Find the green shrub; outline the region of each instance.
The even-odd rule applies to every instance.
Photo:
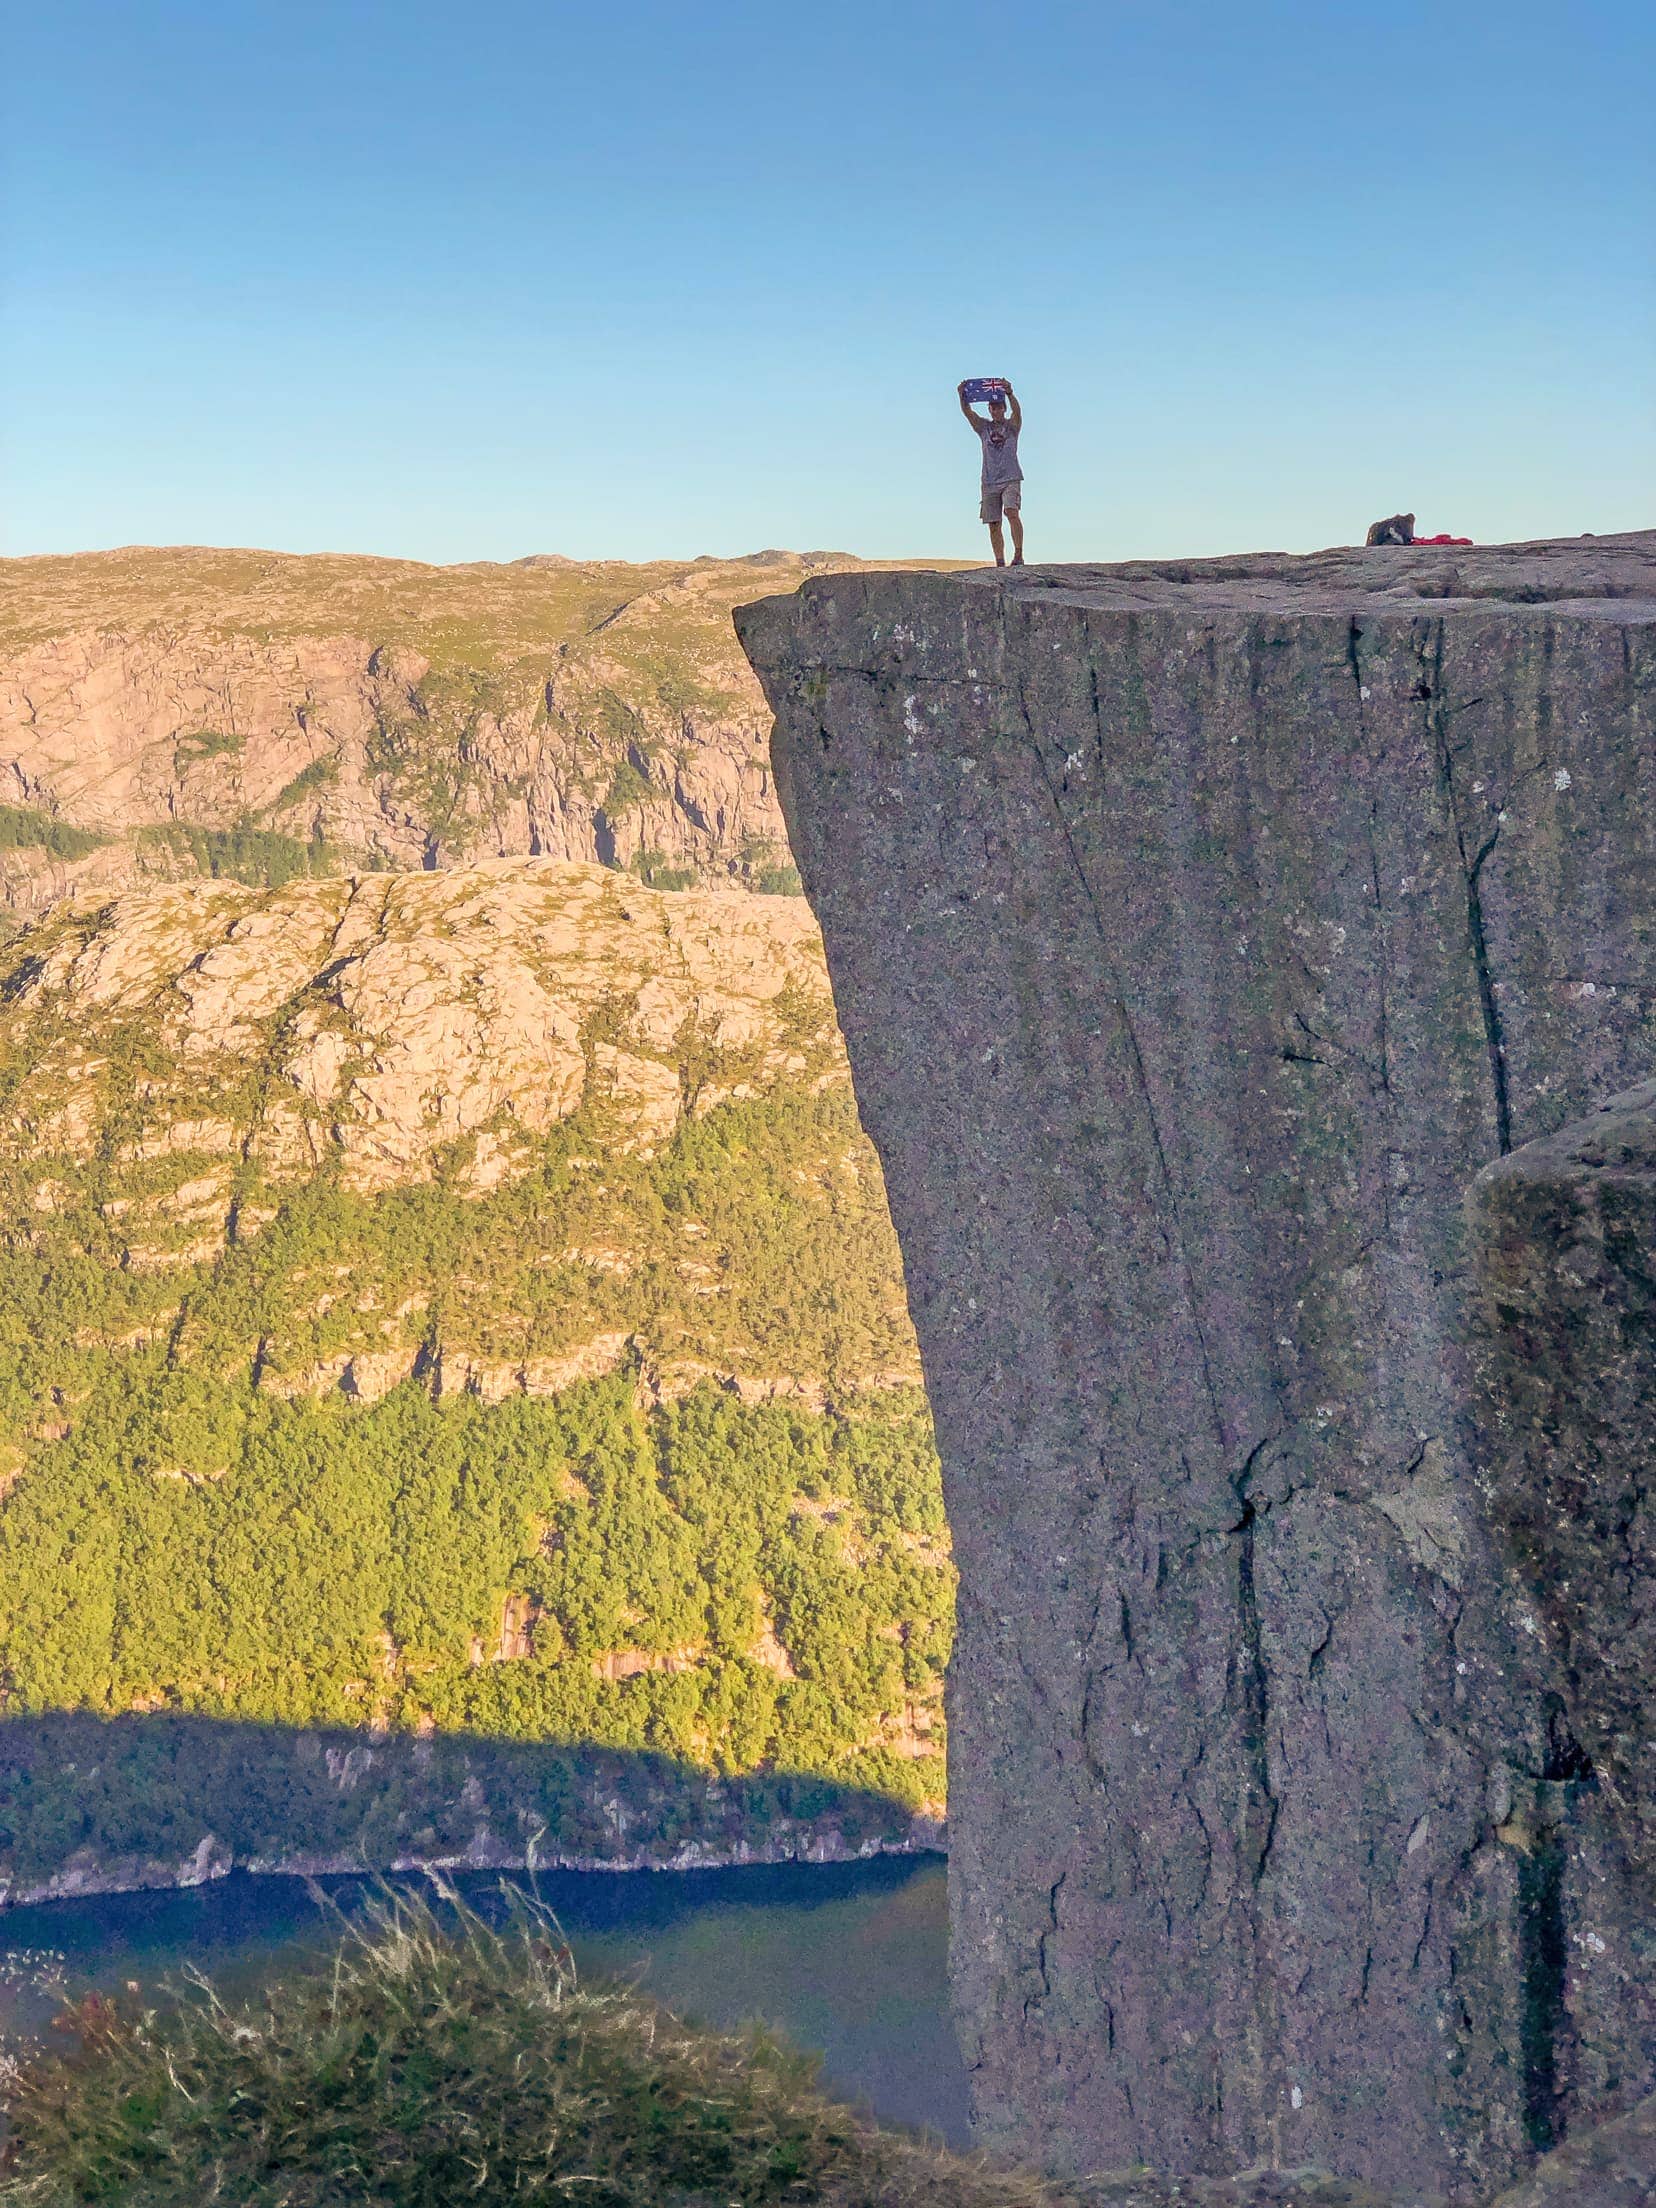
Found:
[[[140,851],[160,852],[179,864],[187,862],[205,877],[230,879],[254,886],[277,888],[297,878],[326,878],[341,871],[340,856],[321,838],[306,844],[282,833],[245,825],[230,829],[204,828],[183,822],[141,828],[135,840]]]
[[[336,756],[324,755],[310,761],[278,794],[266,810],[270,813],[279,813],[288,807],[337,784],[339,777],[339,762]]]
[[[50,856],[65,859],[84,857],[105,844],[108,838],[59,820],[41,810],[11,805],[0,805],[0,850],[30,848],[43,850]]]
[[[660,850],[651,848],[640,852],[631,863],[632,871],[650,888],[663,891],[682,891],[694,887],[698,878],[695,868],[674,867]]]
[[[602,811],[612,823],[629,810],[645,802],[654,794],[651,784],[630,760],[623,759],[614,768],[602,802]]]
[[[239,755],[245,744],[245,736],[211,729],[202,729],[177,737],[174,746],[175,769],[182,771],[189,766],[214,757]]]
[[[764,866],[753,875],[753,886],[760,894],[803,896],[803,885],[797,868],[792,863]]]

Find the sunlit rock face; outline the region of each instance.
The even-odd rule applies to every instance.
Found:
[[[431,869],[498,855],[536,855],[617,866],[668,889],[702,878],[771,889],[792,878],[765,753],[763,701],[729,630],[734,599],[855,562],[831,553],[768,552],[733,561],[579,563],[551,557],[440,568],[404,561],[195,548],[130,547],[114,552],[0,561],[0,913],[38,914],[67,893],[98,893],[201,873],[272,885],[301,874]]]
[[[954,1992],[984,2138],[1066,2167],[1321,2165],[1426,2198],[1487,2195],[1589,2108],[1620,2106],[1651,2082],[1652,2020],[1628,1951],[1644,1913],[1569,1724],[1533,1597],[1500,1563],[1470,1474],[1463,1195],[1476,1171],[1656,1066],[1656,729],[1656,534],[1479,551],[1402,549],[964,576],[835,576],[739,612],[737,626],[779,718],[772,752],[796,856],[822,925],[862,1110],[885,1166],[940,1440],[962,1583],[950,1726]]]

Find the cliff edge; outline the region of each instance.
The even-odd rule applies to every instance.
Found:
[[[778,716],[772,756],[797,859],[823,928],[863,1117],[882,1155],[937,1425],[961,1579],[950,1745],[955,1999],[983,2137],[1064,2171],[1144,2162],[1190,2171],[1317,2164],[1421,2197],[1486,2194],[1588,2115],[1627,2106],[1654,2081],[1647,1908],[1570,1723],[1532,1598],[1500,1562],[1471,1477],[1464,1190],[1482,1166],[1648,1075],[1656,1061],[1656,534],[1475,550],[1400,549],[963,575],[835,575],[737,612],[738,630]]]

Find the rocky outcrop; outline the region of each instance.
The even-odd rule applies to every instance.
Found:
[[[1656,1893],[1656,1494],[1656,1085],[1650,1082],[1488,1167],[1474,1186],[1470,1209],[1478,1266],[1479,1361],[1487,1414],[1479,1454],[1493,1517],[1534,1600],[1561,1672],[1572,1729],[1592,1758],[1644,1879]]]
[[[765,753],[763,702],[729,631],[728,607],[765,573],[784,583],[848,562],[835,555],[762,554],[755,561],[424,566],[409,562],[142,548],[123,552],[0,563],[0,809],[0,904],[34,913],[60,895],[203,871],[265,881],[273,867],[333,874],[348,866],[420,869],[491,855],[530,854],[630,867],[675,888],[698,873],[766,888],[785,878],[789,862]]]
[[[1656,1058],[1656,966],[1647,926],[1656,886],[1656,536],[1476,551],[1411,549],[967,576],[836,576],[738,613],[738,629],[779,716],[772,752],[797,858],[823,927],[864,1118],[882,1154],[939,1435],[961,1579],[950,1742],[954,1993],[983,2136],[1065,2168],[1319,2165],[1414,2196],[1485,2196],[1585,2114],[1648,2091],[1656,2038],[1626,1947],[1644,1912],[1560,1703],[1535,1605],[1504,1577],[1471,1487],[1462,1194],[1478,1168],[1647,1073]]]

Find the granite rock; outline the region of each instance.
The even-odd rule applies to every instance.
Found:
[[[1493,1523],[1509,1547],[1556,1654],[1571,1725],[1598,1771],[1643,1878],[1656,1889],[1656,1509],[1656,1086],[1653,1081],[1487,1167],[1473,1187],[1470,1209],[1478,1261],[1479,1370],[1486,1408],[1480,1455]]]
[[[1492,2208],[1647,2208],[1656,2197],[1656,2099],[1646,2099],[1624,2115],[1590,2131],[1550,2155],[1513,2188],[1503,2193]]]
[[[1632,1875],[1564,1711],[1533,1603],[1505,1571],[1473,1484],[1463,1192],[1479,1168],[1647,1074],[1656,1059],[1655,535],[1478,550],[1400,548],[1096,569],[835,576],[737,612],[738,630],[778,716],[772,756],[797,859],[823,928],[862,1113],[883,1159],[940,1440],[962,1589],[951,1697],[952,1983],[982,2139],[1066,2173],[1144,2163],[1194,2173],[1315,2165],[1410,2198],[1485,2198],[1570,2128],[1656,2084],[1646,1999],[1609,1936],[1639,1915]]]

